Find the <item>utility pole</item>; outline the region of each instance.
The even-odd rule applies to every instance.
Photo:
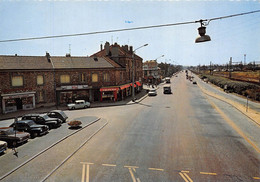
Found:
[[[244,65],[246,65],[246,54],[244,54]]]
[[[232,62],[232,57],[230,57],[229,66],[229,77],[231,80],[231,76]]]

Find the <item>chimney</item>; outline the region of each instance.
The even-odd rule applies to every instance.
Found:
[[[110,51],[110,46],[109,42],[106,42],[104,48],[105,48],[106,56],[108,56]]]
[[[130,53],[133,53],[133,46],[130,46],[130,51],[129,49]]]
[[[125,52],[128,52],[128,45],[125,45],[123,46],[122,47]]]
[[[70,53],[66,53],[66,57],[71,57]]]
[[[50,54],[46,51],[46,57],[49,63],[50,62],[51,62],[50,58],[51,58]]]
[[[100,51],[104,50],[103,49],[103,45],[101,43],[100,45]]]

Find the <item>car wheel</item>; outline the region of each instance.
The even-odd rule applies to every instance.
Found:
[[[37,134],[36,132],[32,134],[33,139],[34,138],[38,136],[38,132]]]
[[[76,109],[74,108],[76,107],[72,107],[72,110]]]
[[[85,110],[88,106],[86,105],[84,106]]]

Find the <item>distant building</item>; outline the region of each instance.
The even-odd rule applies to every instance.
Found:
[[[157,64],[156,60],[150,60],[143,63],[143,78],[145,83],[156,84],[157,84],[161,82],[160,69],[158,66],[158,62]]]

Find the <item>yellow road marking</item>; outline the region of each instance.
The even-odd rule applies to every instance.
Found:
[[[156,168],[147,168],[150,170],[163,171],[164,171],[164,169]]]
[[[189,173],[189,171],[181,171],[181,173]]]
[[[101,164],[104,166],[115,167],[117,165],[113,164]]]
[[[126,168],[140,168],[137,166],[123,166]]]
[[[79,163],[83,164],[82,171],[82,178],[81,182],[85,182],[83,181],[89,182],[89,169],[90,165],[94,164],[95,163],[81,162]],[[86,170],[86,166],[87,164],[87,168]]]
[[[259,154],[260,152],[260,150],[254,142],[253,142],[248,138],[246,136],[239,127],[236,126],[234,122],[225,115],[224,112],[219,109],[213,102],[208,99],[209,103],[214,107],[212,108],[215,108],[223,118],[224,119],[225,119],[228,124],[242,137],[255,149]]]
[[[93,165],[94,163],[85,162],[81,162],[79,163],[84,164]]]
[[[185,173],[183,173],[179,172],[180,176],[184,179],[185,182],[193,182],[193,180]]]
[[[191,182],[193,182],[193,180],[187,175],[189,174],[183,173],[187,179]]]
[[[86,182],[89,182],[89,164],[87,164],[87,168],[86,177]]]
[[[132,168],[128,168],[131,175],[131,177],[133,181],[133,182],[137,182],[136,181],[135,177],[132,171]]]
[[[256,180],[260,179],[260,177],[253,177],[253,179],[258,179]]]
[[[83,164],[82,173],[82,178],[81,182],[84,182],[85,178],[85,164]]]
[[[204,172],[200,172],[200,174],[211,175],[217,175],[217,173],[212,173]]]

